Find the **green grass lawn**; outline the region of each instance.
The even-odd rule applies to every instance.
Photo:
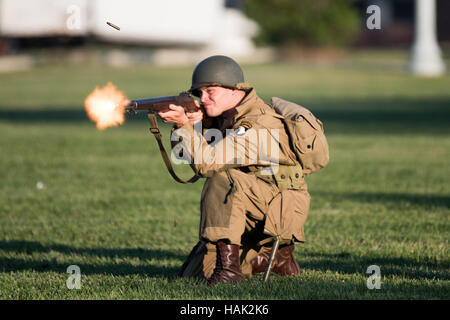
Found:
[[[188,186],[175,183],[166,170],[144,116],[128,118],[124,125],[99,132],[86,117],[83,107],[84,98],[97,86],[102,86],[112,80],[130,99],[175,94],[189,87],[192,68],[159,68],[148,66],[114,69],[98,66],[42,66],[32,71],[0,75],[0,299],[450,299],[449,219],[450,133],[450,75],[434,79],[412,77],[401,70],[401,62],[386,64],[377,60],[350,59],[326,65],[287,63],[243,66],[248,80],[267,101],[273,96],[289,99],[310,108],[324,123],[330,147],[331,159],[328,167],[307,179],[312,198],[310,214],[305,227],[307,243],[296,247],[295,256],[304,273],[296,278],[272,275],[265,284],[260,276],[236,285],[219,285],[209,288],[192,280],[176,278],[178,271],[197,239],[200,194],[203,181]],[[369,265],[380,266],[382,280],[381,289],[369,290],[366,285]],[[70,264],[81,268],[81,289],[68,290],[66,284]],[[188,167],[176,167],[184,178],[192,175]],[[169,137],[167,126],[163,126],[166,143]]]

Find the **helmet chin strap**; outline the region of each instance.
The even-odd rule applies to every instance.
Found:
[[[237,83],[235,87],[237,89],[243,90],[247,90],[251,89],[251,88],[250,84],[246,82],[241,82],[243,83]]]

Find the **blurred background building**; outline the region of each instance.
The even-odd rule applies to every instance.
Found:
[[[279,2],[272,0],[199,0],[189,1],[177,0],[155,1],[127,0],[0,0],[0,56],[9,57],[6,63],[0,61],[0,70],[13,65],[13,60],[23,65],[32,64],[29,55],[39,49],[40,61],[45,60],[42,49],[65,49],[69,61],[80,62],[92,57],[93,48],[100,46],[104,50],[95,56],[109,64],[118,66],[133,63],[178,64],[195,62],[207,55],[220,53],[238,58],[243,62],[260,62],[281,57],[273,51],[280,48],[353,48],[411,48],[414,38],[415,0],[296,0]],[[443,48],[448,48],[450,41],[450,0],[436,0],[437,40]],[[366,28],[367,7],[374,4],[381,8],[381,28],[376,30]],[[108,21],[120,27],[119,31],[107,25]]]
[[[253,48],[252,37],[256,32],[257,28],[256,24],[245,16],[241,10],[237,10],[220,0],[204,0],[188,1],[176,0],[154,1],[130,0],[38,0],[34,1],[20,0],[0,0],[0,31],[4,40],[8,39],[17,48],[33,45],[47,45],[53,42],[61,41],[61,37],[67,37],[66,41],[72,43],[81,43],[88,37],[94,38],[100,41],[116,43],[161,46],[205,46],[215,49],[228,51],[232,54],[248,54]],[[106,25],[107,20],[121,27],[120,32]]]

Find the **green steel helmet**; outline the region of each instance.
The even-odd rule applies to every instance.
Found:
[[[200,62],[193,71],[191,88],[189,90],[194,96],[200,96],[199,88],[210,86],[219,86],[232,89],[237,89],[246,90],[250,89],[250,86],[244,82],[244,77],[243,72],[238,63],[229,57],[221,55],[216,55],[207,58]]]

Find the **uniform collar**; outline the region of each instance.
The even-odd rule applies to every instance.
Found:
[[[236,113],[234,116],[234,120],[235,120],[246,114],[250,113],[254,111],[255,111],[253,107],[255,103],[258,99],[258,97],[254,89],[251,89],[251,90],[244,98],[241,102],[235,109],[236,109]]]
[[[257,101],[258,97],[254,89],[251,89],[242,100],[239,105],[231,109],[229,109],[222,113],[219,119],[221,129],[227,128],[233,125],[236,121],[238,119],[244,115],[252,112],[254,103]]]

